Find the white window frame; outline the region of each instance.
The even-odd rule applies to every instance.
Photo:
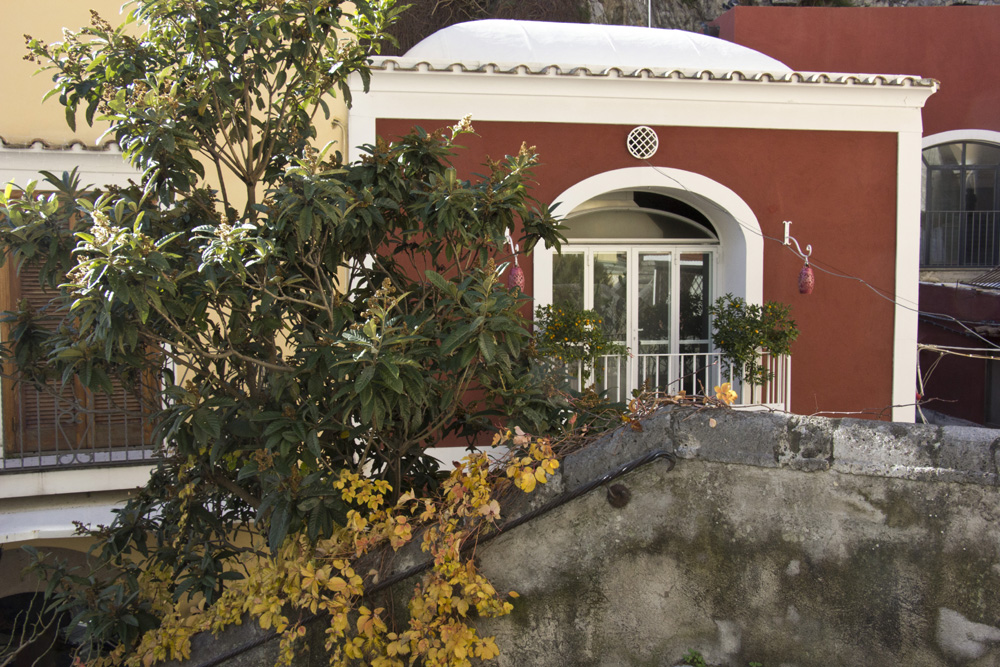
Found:
[[[621,342],[628,347],[630,353],[625,363],[626,371],[625,381],[627,393],[638,387],[640,359],[638,317],[638,255],[647,252],[671,254],[670,338],[668,344],[669,356],[681,353],[681,343],[708,345],[708,353],[715,351],[711,336],[711,320],[707,338],[694,341],[680,341],[680,298],[673,298],[679,295],[681,263],[679,257],[683,252],[710,254],[710,268],[706,288],[708,295],[707,302],[710,306],[717,297],[716,291],[718,267],[719,243],[706,243],[702,240],[666,242],[659,240],[597,239],[578,241],[570,240],[563,248],[564,253],[582,253],[584,257],[583,296],[583,309],[594,310],[594,295],[593,291],[594,269],[593,257],[597,253],[628,252],[628,262],[627,287],[626,340]]]

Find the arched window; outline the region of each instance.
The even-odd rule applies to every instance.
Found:
[[[1000,262],[1000,144],[971,140],[941,143],[927,147],[923,152],[924,191],[921,236],[921,268],[980,268],[997,266]]]
[[[595,371],[599,386],[622,400],[633,387],[642,386],[663,390],[704,391],[698,385],[699,371],[709,367],[711,350],[709,308],[713,294],[718,238],[709,220],[698,210],[674,198],[645,191],[617,191],[594,198],[577,207],[565,220],[567,243],[552,262],[552,298],[553,304],[598,311],[608,337],[630,348],[630,356],[606,358]]]
[[[554,200],[567,214],[563,221],[567,241],[560,254],[550,249],[534,249],[532,292],[537,305],[562,304],[599,311],[612,338],[628,346],[630,355],[601,359],[591,379],[613,399],[627,400],[632,390],[642,386],[668,392],[711,393],[714,386],[732,378],[711,341],[710,305],[717,296],[731,293],[755,304],[763,300],[763,237],[754,212],[732,189],[699,174],[672,168],[651,166],[624,168],[596,174],[571,186]],[[788,408],[790,359],[783,357],[766,361],[776,378],[765,387],[737,387],[741,403]]]

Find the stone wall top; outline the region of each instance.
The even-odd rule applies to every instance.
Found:
[[[670,451],[679,458],[805,471],[833,470],[842,473],[930,481],[942,481],[996,486],[998,482],[997,450],[1000,445],[1000,430],[957,426],[942,426],[800,416],[772,412],[729,409],[667,407],[641,422],[643,430],[621,429],[569,456],[564,463],[563,486],[570,488],[595,477],[616,466],[658,449]]]

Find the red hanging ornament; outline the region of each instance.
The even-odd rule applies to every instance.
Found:
[[[513,264],[508,277],[508,289],[513,290],[516,288],[523,292],[525,284],[525,279],[523,270],[519,267],[518,258],[519,244],[515,244],[508,231],[506,241],[510,248],[513,260]]]
[[[797,240],[790,235],[790,231],[791,221],[784,221],[784,237],[783,244],[791,249],[794,254],[804,259],[804,265],[800,272],[798,279],[799,292],[802,294],[812,294],[815,284],[815,278],[813,270],[809,264],[809,257],[812,252],[812,247],[808,243],[804,252],[802,250]],[[795,248],[790,248],[794,242]]]
[[[525,283],[525,278],[523,270],[519,266],[515,257],[515,262],[509,273],[508,280],[508,288],[512,290],[516,287],[523,292]]]
[[[806,259],[805,263],[798,277],[798,286],[800,294],[812,294],[815,284],[815,276],[812,268]]]

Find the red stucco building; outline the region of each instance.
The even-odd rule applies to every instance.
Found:
[[[1000,6],[956,6],[942,7],[833,8],[736,7],[714,22],[721,38],[765,52],[796,69],[907,73],[938,79],[941,89],[928,100],[923,110],[922,165],[920,201],[922,211],[920,317],[920,372],[923,393],[929,409],[981,424],[1000,425],[1000,365],[989,358],[1000,355],[1000,297],[996,277],[979,277],[1000,265],[1000,70],[995,66],[1000,49]]]
[[[471,113],[476,133],[459,159],[460,172],[470,176],[484,157],[515,153],[524,141],[542,156],[534,195],[566,216],[568,244],[561,255],[538,250],[526,267],[527,291],[539,305],[564,300],[600,310],[633,352],[613,370],[611,384],[632,388],[656,373],[661,385],[710,360],[713,349],[706,304],[729,292],[753,302],[775,300],[791,304],[801,334],[793,348],[790,393],[779,401],[796,413],[848,414],[906,421],[914,419],[917,313],[876,294],[868,285],[819,273],[814,294],[799,295],[796,281],[803,260],[783,244],[784,220],[803,247],[812,245],[815,266],[854,276],[908,304],[917,302],[922,140],[921,109],[937,83],[917,75],[899,76],[805,73],[751,49],[692,33],[629,27],[488,21],[452,26],[432,36],[403,56],[376,62],[370,93],[357,96],[349,118],[350,146],[405,133],[414,125],[437,129]]]

